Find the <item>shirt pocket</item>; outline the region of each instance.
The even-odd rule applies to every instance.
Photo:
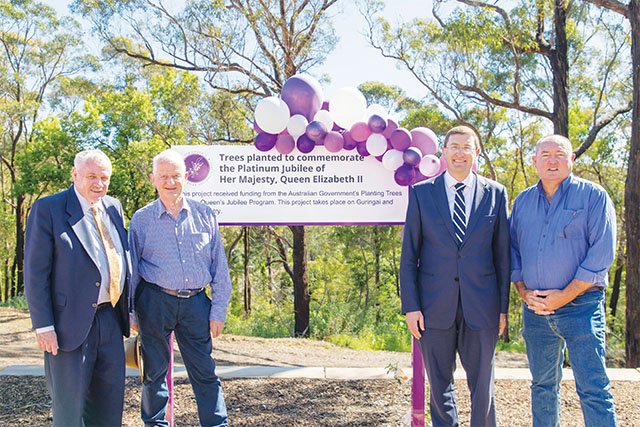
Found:
[[[563,211],[562,222],[562,227],[560,237],[567,239],[584,239],[586,235],[586,221],[584,209],[566,209]]]
[[[193,233],[191,237],[192,239],[192,243],[194,251],[197,254],[202,253],[208,250],[210,251],[210,245],[211,239],[209,233]]]

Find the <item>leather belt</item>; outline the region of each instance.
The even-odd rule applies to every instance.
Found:
[[[172,296],[180,298],[189,298],[198,294],[206,288],[204,287],[197,289],[183,289],[177,290],[164,288],[155,284],[146,281],[146,280],[142,279],[141,282],[146,286],[150,286],[150,287]]]

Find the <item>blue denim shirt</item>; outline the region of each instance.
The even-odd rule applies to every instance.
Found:
[[[570,175],[559,185],[550,204],[546,199],[541,182],[525,190],[515,199],[510,220],[511,236],[511,282],[524,281],[526,287],[533,290],[554,289],[564,289],[574,278],[605,288],[608,284],[608,271],[614,259],[616,247],[616,220],[615,209],[610,198],[604,189],[595,183]]]
[[[214,212],[207,205],[185,198],[177,220],[169,213],[159,199],[137,211],[130,221],[129,238],[133,269],[132,274],[132,295],[135,295],[135,290],[141,276],[147,281],[168,289],[198,289],[210,284],[212,292],[212,303],[209,320],[224,321],[231,292],[231,282],[227,262]]]

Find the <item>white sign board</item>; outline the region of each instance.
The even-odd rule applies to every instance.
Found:
[[[408,188],[396,184],[392,172],[384,168],[380,162],[371,156],[363,157],[356,150],[331,153],[321,146],[306,155],[297,150],[285,155],[275,152],[260,152],[253,146],[222,145],[216,146],[189,146],[171,147],[184,156],[189,176],[184,189],[184,195],[212,206],[221,225],[327,225],[350,224],[404,224],[408,199]]]

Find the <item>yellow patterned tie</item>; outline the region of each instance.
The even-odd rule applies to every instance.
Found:
[[[98,208],[94,206],[90,208],[93,214],[94,220],[104,248],[107,256],[109,272],[109,294],[111,303],[115,308],[120,296],[120,266],[116,249],[112,239],[106,227],[101,218]]]

